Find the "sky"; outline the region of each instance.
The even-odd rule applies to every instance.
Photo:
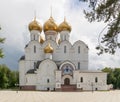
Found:
[[[88,45],[89,49],[89,69],[92,70],[96,70],[101,69],[105,67],[113,67],[111,68],[119,67],[120,69],[120,57],[119,50],[118,49],[115,55],[103,54],[99,56],[97,54],[98,51],[94,48],[98,45],[98,37],[101,30],[107,25],[102,22],[98,22],[90,23],[85,19],[85,15],[83,13],[83,9],[88,9],[86,5],[88,5],[86,3],[82,3],[77,0],[0,0],[0,25],[2,29],[0,32],[0,37],[2,37],[6,38],[6,39],[4,44],[0,45],[3,49],[5,56],[3,59],[0,59],[0,64],[6,64],[9,68],[14,70],[18,70],[18,63],[19,59],[23,54],[24,56],[24,49],[25,45],[29,42],[30,38],[30,34],[28,28],[29,23],[34,19],[35,13],[33,12],[36,12],[36,16],[38,21],[43,25],[49,18],[51,13],[51,6],[52,8],[52,15],[56,23],[59,24],[64,21],[63,20],[65,16],[67,21],[72,27],[72,30],[70,36],[70,41],[73,43],[78,40],[82,40],[83,41]],[[44,35],[43,31],[41,35]]]

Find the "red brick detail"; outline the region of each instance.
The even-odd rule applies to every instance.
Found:
[[[23,90],[35,90],[37,88],[33,85],[28,85],[26,86],[20,86],[20,89]]]

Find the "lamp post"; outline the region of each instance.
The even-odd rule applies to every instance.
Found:
[[[94,91],[93,86],[93,82],[91,82],[92,92]]]

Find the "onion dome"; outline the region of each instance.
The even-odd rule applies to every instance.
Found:
[[[38,41],[42,44],[43,44],[45,40],[44,40],[42,36],[41,35],[39,40],[41,41]]]
[[[59,32],[66,30],[70,32],[71,32],[71,26],[67,23],[65,17],[64,20],[59,26],[58,29]]]
[[[49,31],[47,30],[52,30],[57,32],[58,30],[57,31],[58,27],[53,18],[52,19],[52,15],[45,23],[43,27],[44,32]]]
[[[28,27],[29,29],[29,31],[36,30],[40,31],[41,33],[42,31],[42,27],[38,21],[37,22],[35,17],[34,20],[30,23]]]
[[[54,50],[53,49],[50,44],[49,42],[48,45],[44,48],[44,52],[47,53],[53,53]]]

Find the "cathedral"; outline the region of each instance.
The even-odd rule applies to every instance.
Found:
[[[106,73],[99,71],[92,71],[88,69],[88,64],[89,62],[88,57],[88,53],[89,49],[87,45],[83,41],[79,40],[71,44],[70,40],[70,34],[72,29],[65,17],[61,24],[57,25],[52,16],[50,16],[50,17],[41,27],[41,24],[37,21],[35,16],[33,21],[29,23],[28,27],[30,34],[30,39],[29,43],[25,46],[25,54],[20,58],[19,63],[19,85],[21,90],[37,90],[46,91],[72,91],[93,90],[107,90],[107,82],[106,84],[107,78],[107,73]],[[44,37],[42,36],[44,33]]]

